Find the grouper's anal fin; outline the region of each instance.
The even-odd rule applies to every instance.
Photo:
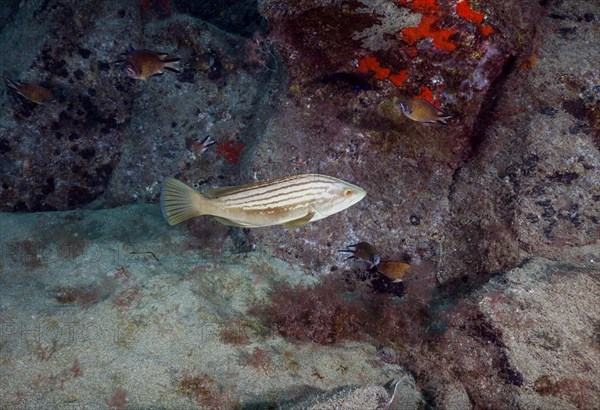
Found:
[[[311,221],[315,214],[315,212],[311,211],[306,215],[300,218],[290,221],[283,223],[283,226],[290,228],[302,227]]]
[[[233,226],[237,227],[248,228],[255,227],[254,225],[246,224],[239,222],[238,222],[225,218],[214,216],[214,219],[223,224],[229,226]]]

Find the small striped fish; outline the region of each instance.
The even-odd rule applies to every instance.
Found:
[[[239,186],[218,188],[201,193],[174,178],[168,178],[164,181],[160,201],[163,215],[171,226],[197,216],[212,215],[222,224],[249,228],[280,225],[288,227],[298,227],[341,211],[357,203],[366,195],[366,191],[357,186],[329,176],[314,174],[301,174]]]

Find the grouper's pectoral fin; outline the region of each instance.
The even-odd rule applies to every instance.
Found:
[[[231,220],[226,218],[218,217],[214,216],[214,219],[223,224],[228,226],[232,226],[246,228],[254,227],[253,225],[245,224]]]
[[[288,228],[292,228],[301,227],[307,224],[314,217],[315,213],[313,210],[306,215],[300,218],[283,223],[284,226]]]

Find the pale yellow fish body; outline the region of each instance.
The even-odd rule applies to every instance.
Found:
[[[426,100],[418,98],[404,98],[399,103],[400,109],[405,116],[414,121],[425,123],[433,123],[437,122],[445,124],[448,119],[453,116],[445,113]]]
[[[319,220],[348,208],[364,198],[366,191],[357,186],[330,176],[315,174],[300,174],[246,185],[208,190],[204,195],[174,178],[166,178],[161,194],[161,209],[167,221],[173,225],[193,217],[203,215],[212,215],[223,224],[250,228],[277,225],[284,225],[288,227],[295,227]]]
[[[53,93],[48,89],[42,86],[37,85],[18,82],[14,82],[7,79],[5,79],[6,85],[16,91],[20,95],[28,100],[37,104],[42,104],[54,101],[55,97]]]
[[[176,57],[172,58],[167,58],[169,54],[155,52],[148,50],[136,50],[127,55],[124,61],[123,68],[129,77],[136,79],[143,80],[149,77],[162,74],[165,69],[177,72],[179,72],[173,65],[180,60]]]

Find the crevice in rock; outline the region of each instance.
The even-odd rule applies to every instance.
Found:
[[[516,55],[511,55],[504,64],[499,74],[494,81],[489,89],[481,106],[471,134],[470,143],[471,146],[465,152],[464,157],[461,163],[454,171],[452,178],[452,182],[449,188],[448,198],[451,199],[455,191],[455,187],[458,181],[458,176],[464,165],[469,163],[471,159],[479,154],[481,145],[485,139],[486,133],[489,128],[496,120],[494,113],[499,103],[504,96],[504,88],[509,76],[514,70],[518,59]]]
[[[491,86],[485,97],[476,120],[475,125],[471,134],[471,146],[467,154],[466,163],[472,157],[477,156],[481,145],[485,139],[486,131],[495,120],[494,113],[500,101],[504,96],[504,91],[505,85],[509,76],[514,70],[516,66],[517,59],[517,55],[511,55],[504,64],[500,73],[494,81]]]
[[[442,300],[451,300],[454,302],[463,299],[472,294],[478,291],[488,284],[492,278],[503,273],[501,272],[483,272],[483,271],[471,276],[464,276],[446,281],[440,285],[438,298]]]

